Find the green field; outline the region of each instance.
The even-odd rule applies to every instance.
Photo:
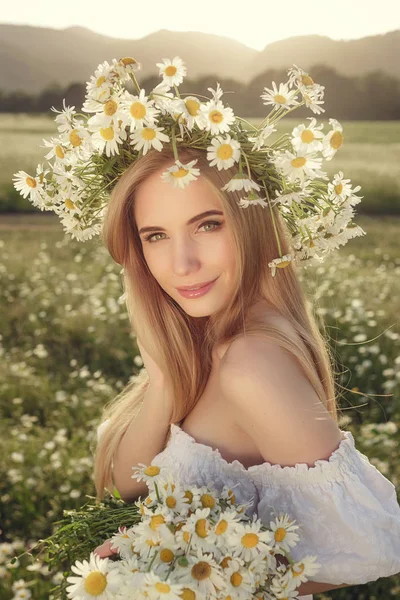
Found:
[[[107,401],[115,396],[142,364],[134,339],[129,332],[129,323],[121,295],[120,267],[112,261],[97,238],[83,244],[64,238],[61,226],[54,215],[5,215],[0,224],[0,323],[0,383],[0,493],[2,541],[0,545],[0,596],[2,600],[12,600],[11,584],[18,579],[30,581],[33,600],[48,600],[50,588],[60,580],[60,573],[50,572],[42,559],[33,563],[25,556],[12,567],[6,560],[51,533],[52,523],[61,518],[63,509],[79,508],[95,491],[91,478],[92,466],[91,448],[102,408]],[[323,264],[300,274],[303,285],[319,319],[324,319],[330,344],[337,362],[338,398],[341,415],[339,426],[353,433],[358,449],[369,457],[372,463],[400,489],[399,425],[400,421],[400,327],[398,313],[400,293],[400,258],[399,254],[400,218],[375,218],[360,216],[356,219],[368,235],[352,240]],[[347,600],[400,597],[400,577],[396,576],[361,586],[352,586],[314,597]]]
[[[323,163],[323,168],[331,177],[341,169],[346,178],[351,178],[353,186],[361,185],[362,189],[359,194],[365,196],[358,210],[371,214],[400,214],[400,121],[389,122],[385,121],[351,122],[342,121],[345,143],[332,161]],[[48,139],[57,135],[57,129],[52,117],[18,114],[14,115],[0,114],[0,212],[5,212],[30,208],[29,202],[24,200],[13,188],[12,177],[15,172],[23,170],[34,174],[37,164],[42,162],[47,149],[41,147],[43,138]],[[284,117],[277,125],[279,135],[290,132],[297,124],[308,121],[295,118]],[[330,131],[328,120],[317,118],[318,123],[324,123],[324,132]],[[269,139],[274,140],[278,133]],[[252,123],[258,123],[253,118]]]

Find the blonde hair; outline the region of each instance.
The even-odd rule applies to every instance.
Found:
[[[237,205],[242,193],[222,192],[220,188],[230,180],[237,171],[237,166],[221,171],[210,167],[204,154],[192,148],[180,149],[180,160],[184,162],[197,158],[201,174],[220,197],[227,224],[232,232],[237,259],[237,270],[234,291],[229,302],[217,312],[206,317],[192,318],[163,290],[151,273],[146,263],[134,217],[135,192],[147,177],[174,162],[173,149],[165,148],[160,152],[152,150],[132,164],[121,176],[112,192],[105,217],[102,238],[112,258],[123,267],[123,280],[128,313],[133,332],[168,377],[167,385],[174,401],[171,423],[180,422],[191,412],[205,389],[212,367],[212,350],[223,344],[228,344],[243,334],[263,335],[285,349],[296,357],[322,403],[337,423],[338,419],[330,350],[321,333],[292,263],[272,277],[268,263],[279,254],[270,210],[257,205],[243,209]],[[142,369],[140,375],[132,380],[103,410],[102,421],[111,420],[97,444],[94,459],[94,479],[98,502],[103,498],[105,489],[112,492],[112,459],[122,437],[140,409],[149,380],[146,370]],[[248,309],[260,298],[267,301],[283,318],[277,319],[248,320]],[[283,255],[290,251],[289,234],[277,208],[272,207],[273,213]],[[281,325],[288,322],[291,327]]]

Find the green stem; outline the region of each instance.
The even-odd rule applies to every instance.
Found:
[[[278,247],[280,257],[282,257],[282,251],[281,249],[279,237],[273,212],[271,203],[268,192],[267,187],[263,184],[270,209],[271,217],[274,229]]]

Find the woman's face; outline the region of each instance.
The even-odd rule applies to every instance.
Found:
[[[196,317],[208,316],[225,306],[232,293],[235,270],[235,258],[233,242],[218,195],[201,175],[182,190],[161,179],[161,173],[166,170],[167,166],[145,179],[135,196],[134,216],[141,240],[145,259],[152,274],[164,291],[170,296],[190,315]],[[211,280],[216,280],[207,293],[196,297],[185,297],[176,289],[181,286],[194,286]],[[196,218],[206,211],[214,211],[216,213]]]

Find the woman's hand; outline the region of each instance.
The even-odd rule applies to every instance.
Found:
[[[105,541],[102,545],[98,546],[93,552],[101,558],[103,558],[108,557],[119,553],[117,549],[112,549],[111,547],[113,543],[112,543],[111,539]]]

